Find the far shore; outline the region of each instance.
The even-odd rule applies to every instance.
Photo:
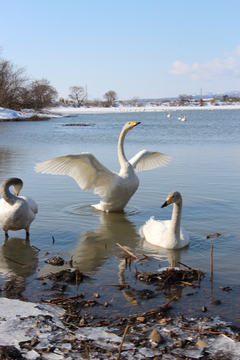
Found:
[[[39,112],[33,110],[25,109],[27,110],[16,111],[8,109],[0,108],[0,122],[15,121],[37,121],[48,120],[54,117],[58,118],[61,117],[76,115],[81,114],[93,114],[116,113],[145,112],[179,112],[179,113],[187,111],[196,110],[240,110],[240,104],[227,105],[223,105],[215,106],[210,103],[204,106],[169,106],[163,105],[157,106],[151,105],[147,105],[139,107],[129,106],[107,107],[67,107],[65,106],[48,108],[43,110]]]

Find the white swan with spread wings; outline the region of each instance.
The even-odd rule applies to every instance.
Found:
[[[124,126],[121,132],[118,143],[118,156],[121,168],[119,173],[112,172],[98,161],[95,156],[89,153],[83,153],[79,154],[62,156],[38,163],[35,168],[35,171],[38,172],[59,175],[69,175],[76,181],[82,190],[93,189],[95,193],[104,198],[97,204],[92,206],[98,210],[109,212],[115,212],[122,211],[138,188],[139,184],[139,180],[135,172],[152,169],[166,165],[171,159],[169,156],[162,153],[143,150],[134,156],[131,160],[127,161],[124,151],[123,145],[125,137],[128,131],[137,126],[141,122],[127,122]]]

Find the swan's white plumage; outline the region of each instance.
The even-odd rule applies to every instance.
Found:
[[[185,116],[181,118],[181,121],[186,121],[186,114],[183,115]]]
[[[27,237],[29,236],[29,231],[30,225],[35,218],[38,211],[38,207],[34,200],[26,196],[18,196],[23,184],[22,180],[17,178],[7,178],[1,185],[0,191],[3,198],[0,201],[0,225],[4,233],[6,238],[8,237],[8,230],[16,231],[21,229],[25,229]],[[13,186],[15,194],[12,194],[9,189],[12,185]]]
[[[95,156],[89,153],[81,153],[83,154],[68,155],[62,156],[42,162],[36,165],[35,169],[37,172],[41,172],[54,175],[67,175],[73,178],[77,182],[79,186],[82,190],[93,189],[95,193],[102,197],[106,195],[108,189],[114,180],[116,174],[109,170],[96,159]]]
[[[131,159],[130,158],[129,162],[133,167],[135,171],[136,172],[137,172],[154,169],[155,168],[163,166],[166,166],[169,161],[169,156],[162,153],[156,152],[152,152],[145,150],[143,150],[138,153]]]
[[[75,179],[82,190],[93,189],[95,193],[105,198],[98,204],[93,206],[99,210],[110,212],[123,210],[126,205],[137,189],[139,184],[139,180],[135,173],[140,171],[147,170],[166,165],[170,161],[170,157],[164,154],[157,152],[152,152],[144,150],[135,155],[129,162],[124,155],[123,143],[127,132],[140,123],[133,122],[127,122],[124,126],[119,137],[118,146],[118,155],[121,169],[118,174],[111,171],[103,165],[90,153],[83,153],[75,155],[70,155],[62,156],[39,163],[35,166],[35,171],[45,173],[59,175],[68,175]]]
[[[142,237],[145,237],[146,241],[154,245],[160,246],[164,248],[171,249],[179,249],[184,247],[189,244],[189,236],[187,232],[181,225],[182,199],[181,194],[176,191],[172,191],[168,196],[166,201],[162,207],[164,207],[172,203],[173,203],[173,209],[172,216],[171,220],[166,220],[162,221],[160,220],[156,220],[152,217],[140,228],[139,232]]]

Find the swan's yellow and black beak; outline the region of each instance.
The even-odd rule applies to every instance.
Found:
[[[162,208],[167,206],[172,203],[172,197],[168,197],[165,202],[161,207]]]
[[[142,122],[131,122],[132,127],[133,126],[136,126]]]

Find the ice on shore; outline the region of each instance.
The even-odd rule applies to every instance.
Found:
[[[76,327],[76,330],[69,330],[60,319],[62,318],[65,312],[62,308],[50,305],[46,305],[22,301],[14,299],[0,298],[0,346],[13,346],[19,350],[24,358],[29,359],[38,359],[41,354],[43,359],[54,360],[59,360],[70,359],[82,359],[78,351],[72,347],[72,341],[78,340],[79,342],[94,343],[98,350],[93,350],[89,355],[90,360],[96,359],[97,351],[103,352],[110,351],[117,353],[123,337],[116,334],[120,330],[110,327],[103,326],[97,327],[92,326],[82,327]],[[136,359],[148,359],[161,354],[161,345],[153,344],[149,334],[154,329],[160,332],[164,339],[164,346],[171,350],[166,358],[173,359],[177,356],[187,356],[196,359],[202,358],[204,350],[209,357],[228,356],[228,359],[235,360],[240,359],[240,346],[237,335],[232,332],[227,323],[222,322],[219,318],[212,318],[182,319],[178,317],[171,317],[164,323],[150,322],[146,324],[137,323],[130,329],[123,343],[122,354],[127,360]],[[189,340],[189,345],[183,348],[174,346],[176,339],[171,337],[171,333],[175,333],[178,340],[185,342]],[[221,330],[218,336],[207,334],[209,328],[217,326]],[[22,347],[23,342],[30,342],[34,339],[38,340],[34,348]],[[202,347],[197,344],[197,338],[203,339],[206,346]],[[143,346],[134,344],[134,340],[140,341],[144,340]],[[187,322],[189,327],[183,328],[183,321]],[[201,333],[195,330],[201,328]],[[49,347],[52,351],[48,351]]]
[[[63,309],[47,305],[42,305],[29,302],[25,302],[18,300],[12,299],[10,300],[6,298],[0,298],[0,345],[13,345],[19,349],[19,342],[31,340],[38,329],[38,328],[35,324],[39,316],[45,317],[50,315],[52,324],[60,328],[64,328],[63,323],[57,318],[65,313]],[[29,331],[29,329],[33,329],[33,331]]]

